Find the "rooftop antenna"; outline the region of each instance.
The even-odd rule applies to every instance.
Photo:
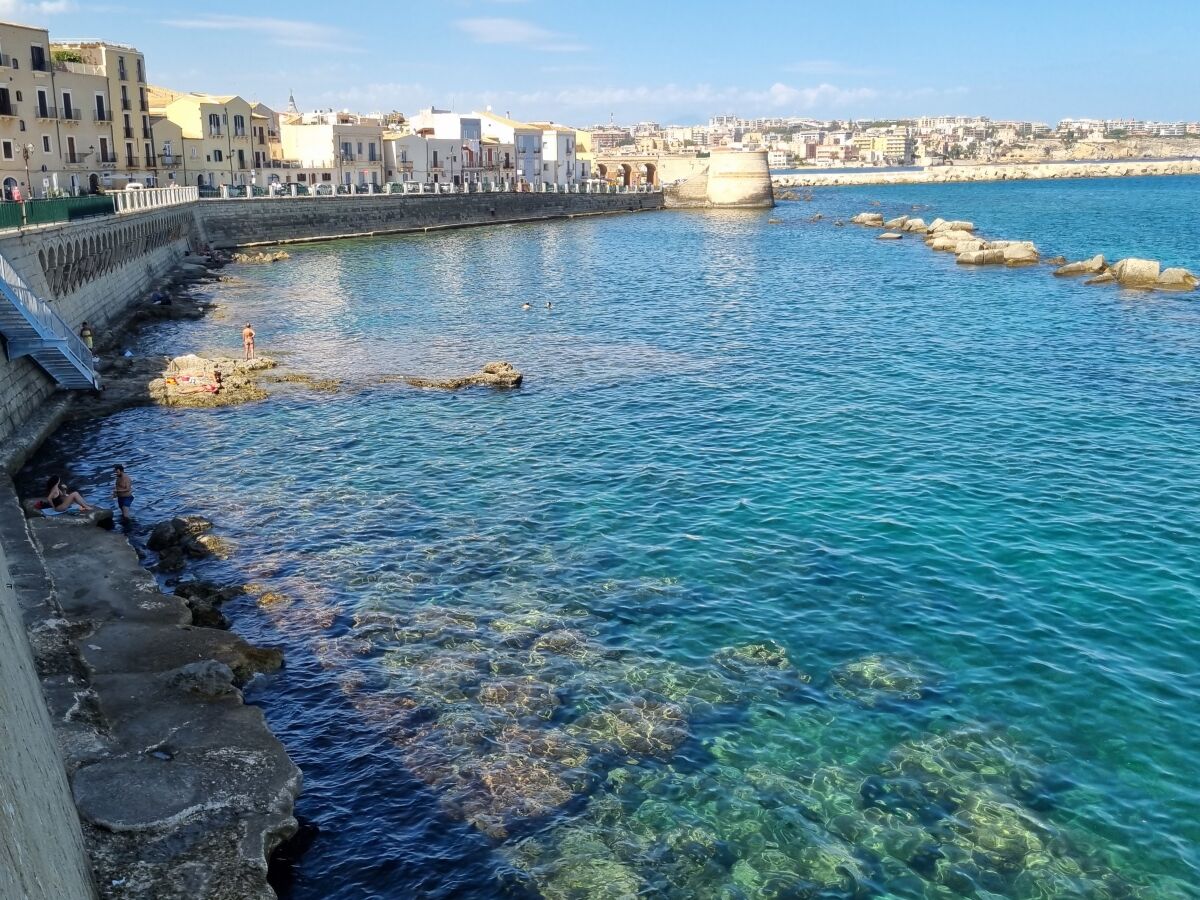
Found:
[[[289,98],[288,113],[293,114],[298,114],[299,111],[294,98],[294,91],[289,88]]]

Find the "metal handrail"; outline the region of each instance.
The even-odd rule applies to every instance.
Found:
[[[65,321],[44,301],[35,294],[20,275],[4,257],[0,255],[0,291],[25,314],[34,319],[43,330],[52,334],[56,340],[63,342],[62,350],[69,356],[78,369],[89,377],[93,384],[98,386],[98,379],[92,363],[92,354],[83,341]]]

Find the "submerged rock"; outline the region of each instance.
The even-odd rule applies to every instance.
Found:
[[[835,685],[834,694],[871,708],[882,702],[898,700],[918,700],[923,697],[926,687],[923,675],[907,663],[878,654],[874,654],[848,663],[832,671],[832,679]]]
[[[588,714],[567,729],[569,733],[621,753],[668,759],[688,737],[687,719],[682,708],[672,703],[636,696]]]
[[[885,232],[877,237],[878,240],[898,240],[902,239],[903,235],[897,232]]]
[[[290,255],[285,251],[258,251],[260,252],[238,253],[232,254],[232,261],[236,263],[250,264],[273,263],[290,259]]]
[[[466,376],[447,378],[427,378],[412,376],[404,376],[403,380],[411,386],[452,390],[470,386],[485,386],[499,388],[514,388],[520,386],[524,376],[510,364],[503,361],[489,362],[478,372]]]

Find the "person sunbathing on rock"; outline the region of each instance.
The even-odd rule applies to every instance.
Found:
[[[95,508],[87,504],[80,493],[71,491],[62,481],[59,476],[54,476],[49,479],[47,487],[47,495],[46,500],[53,510],[57,512],[67,512],[73,505],[77,505],[82,512],[91,512]]]

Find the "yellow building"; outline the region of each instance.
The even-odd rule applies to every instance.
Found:
[[[107,137],[108,151],[106,155],[99,152],[102,148],[96,143],[98,156],[114,160],[107,164],[118,188],[132,181],[153,185],[157,182],[157,163],[147,92],[145,55],[132,46],[102,41],[55,42],[51,45],[56,81],[72,80],[71,111],[81,113],[79,123],[82,128],[85,111],[90,111],[98,142],[101,136]],[[63,96],[64,84],[59,84],[60,121],[68,103]],[[82,104],[76,102],[74,90],[83,90]]]
[[[169,181],[182,185],[216,188],[222,185],[246,185],[251,183],[255,157],[252,136],[253,109],[249,102],[237,95],[215,95],[200,93],[181,93],[153,87],[148,90],[150,110],[154,117],[160,157],[170,159],[172,165],[166,167]]]

